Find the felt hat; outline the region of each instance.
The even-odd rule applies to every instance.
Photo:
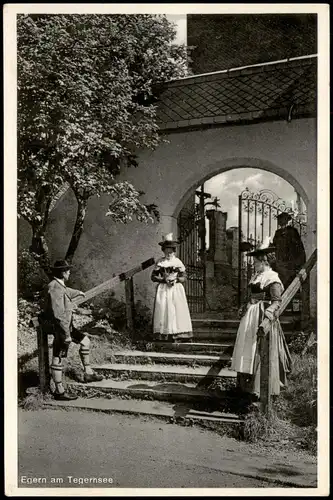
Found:
[[[271,242],[271,238],[269,236],[265,238],[265,239],[256,249],[246,254],[249,256],[254,256],[254,257],[271,253],[275,253],[276,247],[272,246]]]
[[[51,268],[52,270],[65,271],[66,271],[72,268],[73,266],[69,264],[66,260],[57,260]]]
[[[281,213],[277,215],[277,220],[278,222],[282,222],[283,220],[288,221],[292,219],[292,217],[290,213],[286,212],[281,212]]]
[[[249,251],[254,249],[254,245],[248,241],[242,241],[240,244],[240,251],[243,252],[249,252]]]
[[[169,233],[162,237],[162,241],[158,244],[163,248],[169,247],[170,248],[176,248],[179,243],[177,240],[174,240],[173,235],[173,233]]]

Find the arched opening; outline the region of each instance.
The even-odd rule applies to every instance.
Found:
[[[275,166],[273,173],[266,163],[266,168],[258,167],[258,161],[249,166],[238,165],[234,168],[224,168],[222,172],[205,177],[187,192],[183,199],[183,204],[177,215],[178,235],[180,242],[179,254],[188,270],[187,294],[191,312],[195,314],[207,311],[234,315],[245,296],[249,279],[253,271],[253,261],[247,256],[246,243],[255,247],[273,238],[278,227],[277,215],[282,212],[288,212],[291,218],[288,224],[295,227],[303,239],[306,237],[307,211],[307,198],[301,186],[288,175],[279,175],[283,172]]]
[[[189,180],[188,187],[179,200],[174,211],[173,216],[177,218],[181,209],[196,189],[210,179],[218,175],[234,169],[252,168],[267,171],[280,177],[290,184],[301,196],[306,206],[308,205],[309,199],[305,190],[298,180],[286,169],[267,160],[263,160],[259,158],[243,157],[227,158],[213,164],[209,164],[205,165],[200,173],[195,173]]]

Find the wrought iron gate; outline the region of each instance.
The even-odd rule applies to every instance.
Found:
[[[187,279],[184,284],[190,311],[192,313],[200,313],[205,311],[205,265],[202,258],[202,254],[201,250],[203,233],[202,235],[202,219],[199,205],[195,203],[195,192],[193,194],[181,211],[178,217],[178,239],[180,243],[178,253],[180,258],[186,267],[187,275]]]
[[[278,197],[273,191],[266,189],[256,193],[251,192],[247,187],[239,196],[238,231],[239,246],[238,255],[238,299],[240,304],[247,298],[248,283],[253,272],[253,259],[247,256],[245,251],[241,251],[245,241],[255,246],[263,242],[267,235],[273,239],[277,226],[277,215],[282,212],[287,212],[292,216],[291,224],[296,227],[302,238],[306,233],[306,213],[295,210],[287,206],[285,201]]]

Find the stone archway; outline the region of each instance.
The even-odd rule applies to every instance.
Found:
[[[233,169],[242,168],[255,168],[267,171],[276,174],[291,184],[301,196],[307,208],[308,207],[309,201],[308,195],[303,187],[295,177],[291,173],[279,166],[267,160],[256,158],[236,157],[222,160],[213,164],[209,164],[204,167],[204,175],[196,173],[188,182],[192,186],[186,190],[176,206],[173,215],[174,219],[178,217],[180,211],[184,205],[196,188],[208,180],[215,176]]]
[[[180,201],[176,206],[173,216],[174,221],[176,221],[183,207],[194,201],[194,194],[196,189],[205,182],[219,174],[224,173],[231,170],[243,168],[253,168],[267,171],[279,176],[290,184],[300,195],[307,208],[309,204],[309,198],[303,187],[291,173],[268,161],[256,158],[231,158],[205,166],[204,175],[198,173],[195,175],[191,176],[191,187],[187,189]],[[214,288],[218,282],[215,269],[224,267],[223,272],[224,280],[226,275],[225,273],[230,274],[230,287],[233,287],[232,283],[236,275],[233,276],[235,270],[228,267],[231,265],[226,262],[222,265],[222,259],[218,264],[216,263],[208,262],[204,265],[205,269],[200,279],[204,284],[203,288],[208,290],[210,281],[214,282]],[[207,298],[204,291],[191,299],[194,302],[207,302]],[[215,270],[211,276],[209,270],[212,266]],[[221,212],[215,215],[227,215]],[[191,262],[191,268],[193,267],[192,258],[190,258]],[[178,236],[180,235],[179,230],[179,222],[178,225]],[[220,295],[220,289],[215,294]],[[238,255],[238,242],[237,245],[237,252],[235,251]],[[219,271],[222,277],[222,271]],[[185,247],[188,248],[187,242]],[[198,268],[201,268],[199,263]],[[237,267],[237,273],[239,272]],[[222,285],[222,282],[218,284]]]

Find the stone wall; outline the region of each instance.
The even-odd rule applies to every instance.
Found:
[[[151,257],[159,257],[161,253],[158,243],[164,233],[172,232],[177,235],[177,217],[185,202],[192,196],[195,189],[205,181],[218,174],[234,168],[261,168],[281,176],[295,187],[307,204],[308,214],[308,230],[305,244],[307,257],[316,246],[317,199],[316,138],[316,119],[301,119],[290,122],[280,121],[240,126],[226,126],[193,131],[179,131],[168,135],[165,142],[154,151],[143,151],[139,158],[139,167],[124,172],[121,177],[132,182],[136,188],[145,192],[144,202],[158,204],[161,215],[160,224],[144,224],[134,221],[126,225],[117,224],[107,216],[108,196],[90,199],[83,233],[73,263],[75,267],[72,277],[72,285],[81,287],[85,290],[106,280],[116,273],[122,272]],[[74,195],[69,190],[58,202],[52,213],[47,237],[52,259],[64,258],[75,219],[76,203]],[[152,308],[155,286],[150,280],[150,269],[136,275],[137,296]],[[26,245],[29,241],[27,226],[19,224],[20,245]],[[316,273],[312,272],[312,305],[315,305],[316,291]]]

